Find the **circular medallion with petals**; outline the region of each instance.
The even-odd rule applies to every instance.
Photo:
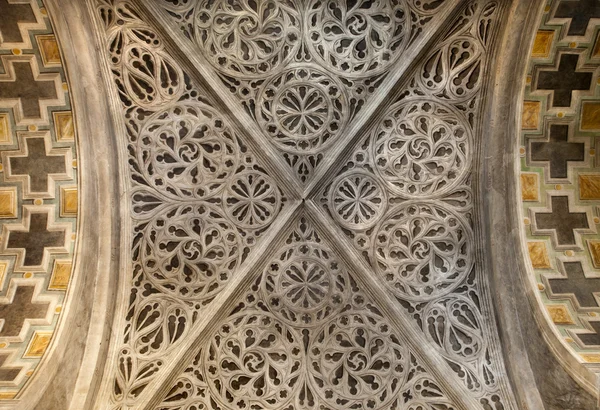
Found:
[[[340,175],[332,185],[329,202],[332,207],[332,213],[334,217],[342,226],[355,230],[365,230],[377,223],[385,211],[387,202],[385,192],[375,178],[364,171]]]
[[[465,178],[470,168],[472,139],[471,131],[462,115],[451,107],[433,101],[419,100],[420,101],[403,102],[394,106],[376,128],[371,143],[372,154],[376,172],[388,183],[389,187],[406,198],[427,198],[448,192]]]
[[[254,229],[261,228],[271,223],[278,213],[281,205],[281,199],[280,192],[272,179],[264,173],[256,171],[246,171],[237,175],[229,184],[227,188],[224,192],[224,201],[225,209],[230,220],[240,227],[250,229]]]
[[[386,69],[404,50],[410,37],[411,26],[409,13],[403,0],[364,0],[350,1],[328,0],[311,0],[307,9],[306,26],[305,31],[308,44],[324,66],[329,67],[338,73],[347,77],[360,77],[377,74]]]
[[[221,189],[237,167],[238,159],[238,146],[233,133],[214,109],[200,103],[179,103],[169,108],[156,113],[149,118],[140,132],[137,142],[137,151],[138,163],[145,179],[157,190],[170,197],[182,199],[203,198]]]
[[[204,205],[183,205],[166,210],[151,220],[144,229],[139,248],[142,268],[148,278],[161,292],[180,298],[203,302],[208,301],[218,293],[229,279],[240,262],[241,248],[236,230],[226,218],[215,208],[209,208]]]
[[[393,333],[391,325],[385,322],[379,317],[363,311],[348,311],[340,314],[317,334],[308,352],[310,379],[315,390],[322,400],[334,409],[375,409],[384,408],[390,402],[396,399],[405,383],[408,374],[409,360],[408,349],[402,345],[398,336]]]
[[[265,312],[246,312],[231,317],[222,325],[212,339],[209,346],[205,351],[203,373],[206,378],[213,397],[223,404],[225,408],[254,409],[282,408],[294,395],[301,382],[301,370],[304,358],[301,338],[286,325]]]
[[[300,44],[301,28],[299,13],[292,0],[200,0],[196,6],[194,22],[195,41],[202,49],[208,59],[217,70],[237,78],[242,77],[254,78],[268,76],[281,67],[294,55]]]
[[[284,252],[284,260],[273,260],[265,272],[262,286],[263,296],[272,312],[279,318],[291,325],[305,327],[314,327],[319,325],[341,309],[348,298],[349,282],[347,272],[336,261],[316,258],[301,254],[302,250],[292,248]]]
[[[471,271],[473,264],[472,233],[466,222],[444,206],[428,202],[421,203],[406,203],[390,211],[383,222],[377,227],[372,252],[374,269],[395,295],[402,299],[414,301],[428,301],[452,292]]]
[[[323,71],[312,68],[301,67],[288,69],[265,84],[260,93],[257,106],[257,118],[262,128],[281,149],[290,152],[307,154],[316,152],[321,150],[338,136],[345,127],[347,120],[347,99],[342,85]]]

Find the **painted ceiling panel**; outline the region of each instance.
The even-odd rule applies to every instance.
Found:
[[[17,2],[0,0],[0,231],[0,401],[5,402],[20,397],[29,380],[34,377],[63,330],[59,325],[62,317],[70,302],[69,293],[77,232],[78,192],[76,134],[66,74],[61,57],[61,51],[43,2],[35,0]]]
[[[600,3],[587,1],[572,2],[555,0],[547,2],[535,38],[527,70],[527,82],[524,93],[519,156],[522,239],[530,270],[530,284],[550,326],[566,348],[592,371],[600,371],[600,308],[598,303],[600,294],[600,236],[598,232],[600,195],[597,140],[600,130],[599,112],[600,102],[600,88],[597,83],[600,72],[600,48],[599,33]]]

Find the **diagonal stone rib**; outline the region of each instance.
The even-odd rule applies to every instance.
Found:
[[[165,364],[162,368],[160,375],[147,385],[137,401],[136,408],[151,410],[158,406],[171,387],[170,382],[183,372],[196,353],[196,347],[213,332],[222,320],[229,314],[232,304],[261,273],[260,269],[273,255],[278,250],[273,244],[285,239],[286,229],[298,216],[301,210],[302,201],[294,201],[283,209],[258,247],[252,253],[245,264],[211,303],[202,317],[194,326],[188,335],[171,354],[163,359]]]
[[[412,348],[420,355],[420,359],[427,363],[440,379],[446,380],[451,387],[450,392],[454,393],[456,402],[468,409],[476,409],[481,407],[464,385],[455,375],[455,373],[437,352],[437,348],[430,342],[426,340],[423,334],[399,307],[398,303],[391,297],[389,293],[371,272],[370,268],[361,256],[349,242],[347,238],[329,217],[325,215],[319,206],[313,200],[307,200],[306,205],[307,213],[314,224],[319,226],[323,235],[338,257],[342,259],[352,271],[356,280],[362,288],[364,292],[379,303],[379,307],[394,325],[403,331]]]
[[[344,159],[351,155],[359,138],[364,136],[366,132],[396,99],[391,97],[395,96],[401,89],[407,77],[411,75],[425,53],[431,50],[431,46],[445,31],[444,29],[448,23],[455,21],[451,17],[462,9],[467,0],[451,0],[447,6],[443,7],[430,23],[427,32],[417,39],[404,53],[376,93],[368,101],[360,113],[340,138],[336,145],[330,149],[322,164],[316,169],[314,178],[305,186],[303,198],[314,198],[320,191],[334,176],[339,164],[345,163]]]
[[[289,198],[301,198],[302,188],[299,182],[291,173],[289,167],[272,144],[266,144],[262,137],[262,132],[258,126],[246,113],[240,103],[223,84],[209,64],[185,37],[174,27],[172,22],[154,1],[135,0],[140,9],[147,11],[146,16],[153,26],[164,30],[167,37],[173,42],[176,49],[170,50],[172,56],[184,66],[194,67],[187,72],[192,76],[195,82],[205,88],[215,103],[215,108],[222,110],[231,122],[234,129],[244,136],[245,142],[249,144],[272,176],[282,188]]]

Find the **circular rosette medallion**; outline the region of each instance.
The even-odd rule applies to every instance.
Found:
[[[426,198],[446,193],[462,181],[470,169],[472,136],[465,119],[451,107],[436,102],[419,100],[403,103],[393,106],[389,113],[380,123],[376,129],[371,142],[373,160],[376,172],[383,178],[394,191],[407,198]]]
[[[313,53],[323,65],[346,77],[360,77],[381,73],[400,55],[405,48],[410,37],[410,15],[403,0],[361,0],[357,1],[321,0],[311,0],[307,9],[306,26],[306,39]]]
[[[204,371],[209,387],[215,398],[223,404],[225,408],[254,409],[282,408],[294,395],[299,386],[304,357],[301,339],[296,333],[270,314],[247,312],[230,317],[228,321],[222,325],[211,341],[209,348],[205,350],[204,361]]]
[[[151,116],[139,133],[137,152],[138,165],[145,179],[158,191],[168,196],[182,199],[203,198],[219,190],[227,181],[228,177],[234,173],[238,162],[238,146],[233,133],[214,109],[200,103],[179,103],[174,106]]]
[[[200,0],[196,6],[194,22],[195,27],[195,40],[213,66],[219,71],[235,77],[253,78],[267,76],[286,64],[288,60],[294,56],[300,44],[301,29],[299,13],[292,0]]]
[[[309,370],[313,387],[322,400],[333,409],[375,409],[384,408],[392,400],[396,399],[404,384],[408,373],[409,357],[408,351],[400,342],[398,336],[392,333],[391,326],[378,316],[360,312],[349,311],[339,315],[318,333],[309,350]]]
[[[207,303],[222,289],[240,263],[241,249],[238,236],[235,229],[225,217],[219,214],[218,210],[201,205],[183,205],[179,207],[165,210],[163,214],[154,217],[145,227],[139,246],[142,268],[148,280],[162,292],[180,298]]]
[[[299,250],[288,249],[283,254],[285,260],[272,261],[266,270],[262,285],[263,296],[273,314],[290,325],[305,327],[317,327],[340,310],[348,298],[350,284],[347,273],[343,267],[335,261],[324,259],[313,258],[307,255],[296,254]]]
[[[427,301],[452,292],[469,273],[473,265],[472,232],[461,218],[443,206],[433,203],[408,203],[393,209],[377,228],[373,248],[373,264],[377,273],[398,298],[416,301]]]
[[[361,172],[356,173],[346,174],[339,176],[332,186],[330,194],[330,203],[332,207],[332,213],[335,219],[344,227],[355,230],[364,230],[374,225],[383,216],[387,203],[385,192],[377,180],[367,173]]]
[[[281,149],[290,152],[307,154],[317,152],[321,150],[338,136],[344,128],[347,121],[348,109],[348,104],[343,85],[321,70],[303,67],[288,69],[281,74],[271,79],[260,91],[257,107],[257,118],[262,128]]]
[[[229,183],[227,188],[224,192],[224,201],[225,209],[230,220],[240,227],[250,229],[255,229],[264,227],[270,224],[274,219],[278,213],[281,205],[281,198],[279,189],[268,175],[257,171],[247,171],[239,174]]]

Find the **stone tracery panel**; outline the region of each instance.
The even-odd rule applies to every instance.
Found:
[[[267,140],[275,145],[301,182],[307,183],[322,160],[337,135],[344,133],[348,125],[378,88],[395,63],[415,40],[420,37],[435,13],[446,7],[444,0],[426,1],[388,0],[346,2],[315,0],[304,3],[296,0],[255,2],[246,1],[179,1],[161,1],[160,5],[187,38],[193,41],[198,50],[209,61],[225,84],[262,128]]]
[[[462,407],[453,404],[442,381],[436,378],[421,362],[409,346],[403,334],[395,328],[360,288],[341,260],[337,259],[325,241],[307,218],[301,217],[295,224],[283,247],[276,252],[277,256],[267,264],[252,286],[241,298],[230,314],[209,338],[157,408],[162,410],[241,407],[294,409],[305,408],[349,409],[353,408],[380,409],[404,408],[409,409],[457,409]]]
[[[165,41],[154,28],[144,22],[135,6],[126,1],[98,0],[95,9],[104,30],[111,74],[119,94],[121,109],[119,115],[126,131],[130,183],[132,195],[132,266],[131,287],[121,346],[117,354],[110,398],[114,408],[123,408],[135,402],[145,387],[160,371],[165,355],[185,337],[201,312],[223,288],[244,262],[259,239],[280,211],[286,199],[274,181],[260,165],[248,147],[208,99],[166,50]]]
[[[107,387],[111,410],[150,405],[154,397],[147,385],[158,386],[166,358],[181,360],[175,346],[183,340],[202,341],[202,347],[159,406],[166,409],[235,408],[370,408],[453,409],[476,400],[484,410],[515,408],[500,356],[486,284],[476,260],[473,170],[477,148],[487,57],[501,11],[494,0],[471,1],[414,72],[395,101],[383,104],[386,113],[362,139],[347,163],[317,198],[372,268],[367,272],[350,272],[305,218],[285,241],[256,245],[286,204],[286,197],[217,105],[177,61],[160,29],[145,23],[139,10],[129,0],[95,0],[94,11],[103,30],[110,74],[120,101],[117,112],[126,140],[132,217],[131,286],[123,321],[123,338],[115,346]],[[245,106],[266,137],[277,147],[295,171],[279,170],[306,183],[329,148],[334,146],[407,47],[414,43],[444,2],[385,0],[372,2],[280,1],[157,1]],[[398,300],[392,308],[409,316],[444,360],[445,379],[463,381],[457,390],[469,397],[451,400],[451,390],[424,358],[378,307],[355,281],[355,275],[374,275]],[[206,337],[191,329],[253,253],[273,248],[279,249],[277,258],[271,261],[217,330]],[[251,268],[244,275],[260,274]]]
[[[350,159],[341,169],[333,183],[327,186],[321,196],[321,205],[335,219],[380,280],[414,320],[427,338],[435,344],[452,369],[485,409],[497,406],[507,409],[515,406],[509,386],[496,375],[504,372],[495,330],[488,320],[492,309],[485,301],[488,296],[486,280],[477,260],[474,240],[475,234],[474,183],[473,173],[474,155],[480,140],[478,124],[483,96],[482,85],[487,63],[487,53],[494,38],[500,9],[498,2],[470,2],[435,48],[427,54],[395,101],[389,105],[367,136],[363,137]],[[374,205],[360,207],[362,218],[371,220],[369,225],[353,223],[356,219],[339,198],[346,191],[345,184],[362,185],[361,179],[380,189],[359,191]]]

